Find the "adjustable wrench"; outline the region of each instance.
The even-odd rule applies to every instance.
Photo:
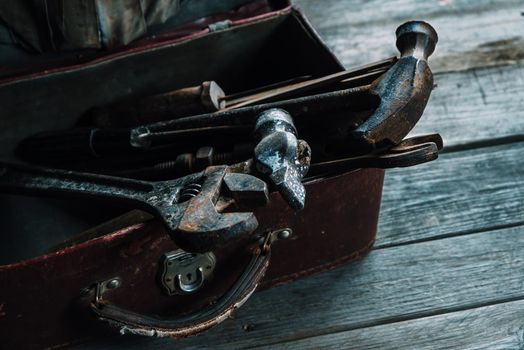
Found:
[[[296,134],[278,128],[274,124],[282,124],[282,116],[286,117],[286,129],[295,130],[291,118],[283,111],[270,111],[270,115],[264,114],[260,117],[262,126],[275,126],[264,131],[261,146],[265,153],[261,156],[255,155],[255,160],[232,166],[210,166],[202,172],[167,181],[150,182],[110,176],[28,166],[0,162],[0,192],[18,194],[22,193],[82,197],[96,197],[131,203],[138,208],[148,211],[162,220],[174,241],[184,250],[196,252],[206,252],[253,232],[259,226],[253,212],[222,212],[235,204],[237,208],[251,208],[255,206],[264,205],[269,201],[267,184],[255,175],[267,175],[268,179],[281,189],[284,197],[295,208],[302,208],[304,199],[304,190],[300,181],[307,170],[310,158],[308,152],[298,152]],[[277,169],[272,164],[261,173],[253,166],[264,160],[264,155],[278,154],[282,157],[276,163]],[[281,178],[275,174],[274,169],[286,174],[285,178]],[[301,164],[301,171],[296,171],[296,164]],[[304,141],[301,141],[302,148],[308,148]],[[283,136],[288,139],[282,141],[278,136]],[[304,157],[300,161],[296,157]],[[272,141],[267,144],[264,140]]]
[[[157,182],[150,182],[109,176],[27,166],[0,162],[0,191],[5,193],[22,194],[40,194],[54,196],[84,197],[95,197],[130,203],[140,209],[150,212],[161,219],[177,244],[188,251],[205,252],[217,245],[223,244],[255,229],[258,224],[252,212],[219,213],[217,207],[224,207],[231,203],[228,197],[241,198],[241,192],[249,192],[252,200],[255,204],[266,203],[268,199],[267,185],[261,180],[251,175],[229,173],[227,166],[208,167],[205,171],[173,180]],[[247,205],[247,200],[241,200],[239,205]]]

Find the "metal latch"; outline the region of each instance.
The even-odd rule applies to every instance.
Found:
[[[191,253],[181,249],[163,254],[162,262],[161,283],[165,290],[169,295],[186,294],[194,293],[202,287],[204,283],[212,278],[213,273],[216,263],[216,256],[211,252],[201,254],[195,253]]]
[[[208,25],[208,28],[210,32],[214,32],[223,30],[227,29],[231,27],[233,23],[231,20],[225,20],[223,21],[219,21]]]

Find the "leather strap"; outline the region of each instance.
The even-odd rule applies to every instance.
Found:
[[[191,314],[169,319],[136,313],[99,299],[94,301],[91,305],[92,310],[102,319],[115,326],[120,327],[120,332],[151,336],[181,338],[196,334],[206,330],[218,324],[227,318],[239,307],[244,304],[254,291],[263,277],[269,264],[270,254],[269,245],[264,244],[263,248],[258,248],[254,251],[253,256],[243,273],[228,292],[215,303],[207,308]]]

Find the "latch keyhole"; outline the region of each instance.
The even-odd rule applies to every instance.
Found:
[[[205,279],[202,267],[199,267],[196,271],[196,277],[193,281],[191,272],[185,275],[186,279],[182,278],[182,275],[178,274],[175,279],[175,284],[174,286],[177,291],[183,293],[190,293],[194,292],[200,288],[203,284]]]
[[[214,254],[210,252],[202,254],[191,253],[180,250],[164,254],[163,268],[161,280],[162,284],[170,295],[179,294],[185,294],[192,293],[200,289],[205,282],[211,278],[215,267],[216,260]]]

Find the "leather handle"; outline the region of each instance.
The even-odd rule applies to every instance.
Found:
[[[191,314],[169,319],[148,315],[140,314],[123,308],[97,297],[90,305],[92,310],[103,320],[108,322],[112,325],[120,328],[121,333],[127,333],[150,336],[182,338],[202,332],[218,324],[227,318],[238,308],[243,305],[255,290],[265,273],[269,264],[270,254],[269,244],[267,240],[261,247],[254,250],[252,258],[242,274],[232,287],[217,302],[205,309]]]

